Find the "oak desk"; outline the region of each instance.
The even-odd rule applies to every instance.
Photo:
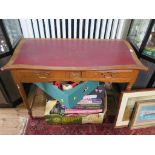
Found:
[[[138,74],[140,70],[147,70],[146,66],[143,66],[136,56],[134,51],[126,40],[82,40],[72,39],[68,40],[58,39],[22,39],[16,49],[12,57],[7,65],[2,68],[11,70],[12,75],[16,83],[20,93],[26,106],[29,114],[32,118],[32,113],[30,104],[28,103],[27,99],[22,83],[42,82],[61,81],[87,81],[91,80],[95,81],[112,82],[125,82],[129,83],[126,89],[130,90],[135,81]]]

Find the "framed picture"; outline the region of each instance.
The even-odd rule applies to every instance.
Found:
[[[119,102],[120,107],[119,108],[117,117],[115,127],[119,127],[128,126],[131,118],[131,115],[135,106],[135,103],[139,101],[144,101],[151,100],[155,99],[155,89],[146,89],[144,90],[137,90],[136,92],[136,90],[128,92],[122,92],[122,94],[120,98],[120,104]]]
[[[133,129],[143,128],[153,126],[155,126],[155,100],[149,100],[147,101],[140,101],[136,103],[136,106],[133,114],[132,117],[130,125],[130,128]]]

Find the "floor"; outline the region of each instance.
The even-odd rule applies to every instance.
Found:
[[[27,111],[23,103],[20,104],[20,105],[15,108],[0,108],[0,135],[16,135],[23,134],[26,123],[27,123],[28,117]],[[43,116],[44,112],[45,105],[43,101],[45,100],[44,97],[44,95],[40,94],[42,93],[38,91],[36,95],[35,100],[37,100],[37,102],[34,102],[33,109],[33,115],[36,116]],[[31,98],[30,96],[29,98]]]
[[[27,109],[26,109],[24,104],[22,103],[15,108],[0,108],[0,135],[16,135],[23,134],[24,132],[25,126],[28,120],[28,118]],[[39,89],[35,88],[37,87],[32,87],[29,94],[29,102],[33,102],[33,109],[32,107],[33,116],[37,116],[39,117],[44,115],[45,106],[46,100],[44,93]],[[108,112],[107,110],[108,115],[114,115],[116,112],[117,106],[114,95],[109,90],[108,101],[110,104],[108,104]],[[34,102],[33,100],[34,97]],[[109,110],[110,109],[112,110]]]

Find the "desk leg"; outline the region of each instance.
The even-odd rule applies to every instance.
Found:
[[[17,83],[17,86],[20,94],[26,107],[28,111],[29,116],[32,118],[32,111],[28,102],[24,88],[22,83]]]
[[[128,84],[126,88],[126,91],[130,91],[132,88],[132,87],[134,84],[136,80],[139,73],[139,71],[138,70],[134,70],[133,73],[130,78],[131,78],[131,80]]]
[[[126,91],[130,91],[131,90],[134,83],[132,82],[131,82],[127,85],[126,90]]]

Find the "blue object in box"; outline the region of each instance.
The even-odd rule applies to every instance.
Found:
[[[99,86],[99,82],[91,81],[87,82],[85,82],[80,84],[73,88],[69,90],[63,90],[63,91],[59,89],[51,83],[40,82],[38,83],[33,83],[36,85],[50,96],[54,98],[60,102],[60,103],[65,105],[68,108],[73,108],[83,97],[84,96],[90,93],[98,86]]]

